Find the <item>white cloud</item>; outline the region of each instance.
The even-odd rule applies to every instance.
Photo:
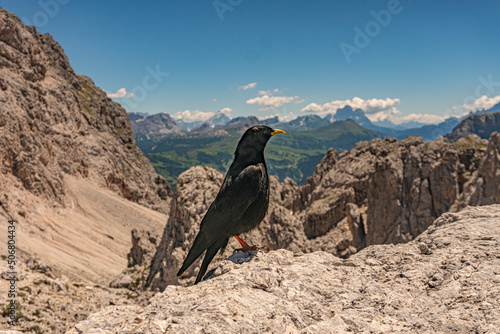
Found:
[[[227,107],[223,108],[220,111],[220,112],[225,114],[226,116],[230,117],[233,110],[231,108]]]
[[[342,109],[346,106],[350,106],[354,109],[361,109],[365,114],[369,114],[376,113],[381,111],[390,109],[392,113],[398,113],[396,107],[400,102],[400,98],[393,99],[389,98],[383,99],[372,99],[364,100],[358,97],[355,97],[351,100],[336,100],[326,103],[322,105],[315,103],[311,103],[302,109],[301,111],[308,111],[317,113],[318,115],[335,114],[338,109]]]
[[[119,88],[116,93],[114,93],[106,92],[108,97],[113,99],[114,98],[132,97],[133,97],[133,93],[129,92],[127,92],[125,88]]]
[[[469,113],[479,111],[488,110],[490,109],[497,104],[500,103],[500,95],[495,97],[489,98],[485,95],[483,95],[472,103],[470,104],[466,104],[462,105],[462,109],[467,113]]]
[[[416,122],[428,124],[435,124],[440,123],[446,120],[450,116],[443,116],[428,114],[413,113],[406,116],[397,116],[393,113],[389,113],[382,111],[372,114],[366,114],[367,118],[368,118],[373,122],[388,120],[395,124],[399,124],[411,122]]]
[[[283,93],[284,90],[280,90],[277,88],[276,88],[272,90],[260,90],[258,91],[258,95],[273,95],[279,93]]]
[[[260,116],[256,117],[260,120],[259,121],[270,119],[278,116],[279,119],[279,115],[278,114],[274,114],[272,115]]]
[[[200,121],[205,121],[207,120],[215,114],[214,112],[203,112],[199,110],[183,110],[185,111],[180,111],[171,116],[175,119],[182,119],[182,120],[187,122]]]
[[[279,117],[280,121],[285,122],[291,121],[292,120],[298,117],[297,116],[297,115],[292,112],[289,112],[289,113],[281,117],[281,116]]]
[[[217,102],[217,99],[215,98],[211,100],[213,101],[211,102]]]
[[[414,121],[415,122],[430,124],[434,124],[442,122],[449,117],[427,114],[418,114],[414,113],[405,116],[401,116],[401,112],[396,108],[400,103],[400,98],[390,99],[392,98],[381,99],[371,99],[365,100],[355,96],[352,100],[337,100],[323,104],[311,103],[302,109],[301,111],[312,112],[322,116],[329,114],[335,114],[337,110],[349,106],[355,109],[361,109],[369,120],[373,122],[388,120],[396,124],[400,124]]]
[[[246,84],[248,85],[239,86],[238,90],[246,90],[255,88],[257,85],[257,84],[255,81],[254,83]]]
[[[261,96],[250,99],[246,101],[247,104],[251,104],[262,105],[266,108],[260,108],[261,111],[266,111],[272,109],[276,109],[299,98],[298,96],[272,96],[267,94]]]

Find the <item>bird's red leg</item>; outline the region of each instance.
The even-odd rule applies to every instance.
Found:
[[[234,236],[238,241],[242,247],[243,248],[237,249],[234,250],[237,251],[255,251],[259,249],[261,249],[264,247],[255,246],[257,245],[251,246],[250,246],[237,235],[234,235]]]

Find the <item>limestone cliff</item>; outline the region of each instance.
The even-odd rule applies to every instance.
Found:
[[[18,17],[0,8],[0,228],[5,232],[8,219],[17,220],[16,239],[19,257],[36,257],[49,264],[58,275],[64,274],[73,279],[85,279],[106,284],[126,266],[126,255],[130,247],[130,230],[138,227],[154,230],[166,223],[171,197],[171,189],[164,179],[156,173],[148,160],[136,145],[127,113],[120,105],[114,102],[86,76],[76,75],[61,46],[48,34],[40,34],[34,27],[23,24]],[[0,234],[0,254],[6,254],[7,232]]]
[[[163,178],[156,174],[152,166],[135,144],[128,115],[122,107],[108,98],[105,92],[95,86],[90,78],[75,74],[61,46],[48,34],[41,35],[34,27],[25,25],[14,15],[0,8],[0,159],[1,163],[0,178],[19,180],[23,188],[57,206],[65,207],[65,195],[64,176],[69,175],[84,178],[99,186],[108,188],[125,198],[166,213],[170,188]],[[14,209],[21,204],[13,204],[4,186],[0,191],[1,215],[19,219],[18,212],[26,209]]]

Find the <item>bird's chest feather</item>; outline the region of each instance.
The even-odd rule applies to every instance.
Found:
[[[266,167],[263,163],[260,167],[261,173],[259,181],[258,186],[255,190],[255,199],[248,207],[242,215],[239,220],[237,225],[239,226],[238,230],[236,234],[243,233],[248,231],[256,227],[262,221],[266,214],[268,208],[269,202],[269,180]]]

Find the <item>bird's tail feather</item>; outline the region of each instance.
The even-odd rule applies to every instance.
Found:
[[[196,284],[200,282],[205,274],[207,270],[208,266],[220,248],[219,242],[218,244],[217,242],[213,244],[208,248],[201,266],[197,276],[194,284]]]
[[[191,248],[189,251],[187,256],[183,263],[182,267],[180,269],[177,274],[177,276],[180,276],[205,250],[210,246],[203,233],[199,233],[195,239]]]

